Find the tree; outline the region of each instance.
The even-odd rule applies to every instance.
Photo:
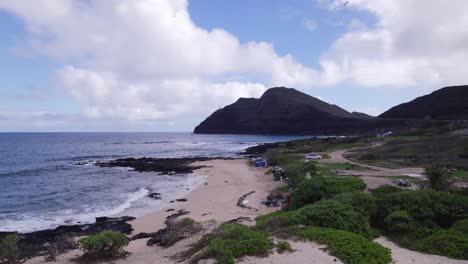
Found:
[[[429,182],[429,187],[437,191],[448,191],[453,182],[453,176],[446,168],[444,164],[440,163],[434,163],[425,167],[425,174],[427,175]]]

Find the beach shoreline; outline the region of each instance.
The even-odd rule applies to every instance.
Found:
[[[198,162],[194,165],[204,166],[193,173],[204,178],[204,182],[192,190],[185,197],[178,197],[166,207],[158,211],[150,213],[129,222],[133,229],[132,235],[144,232],[150,233],[155,232],[165,227],[166,218],[180,210],[185,210],[189,212],[185,217],[189,217],[198,222],[214,222],[218,224],[241,217],[252,219],[245,224],[254,224],[256,216],[269,213],[280,209],[261,205],[261,201],[266,198],[271,191],[283,184],[272,180],[271,175],[265,175],[267,168],[256,168],[248,165],[248,159],[244,159],[221,160],[221,159]],[[197,236],[184,240],[169,248],[165,249],[158,247],[148,247],[146,243],[147,239],[143,239],[131,241],[126,250],[132,254],[127,258],[112,262],[117,263],[154,263],[155,258],[161,259],[181,251],[196,240]],[[78,250],[73,250],[57,256],[57,261],[51,263],[68,263],[83,253]],[[237,204],[238,198],[252,191],[256,192],[246,197],[247,205],[256,209],[241,208]],[[25,263],[44,263],[44,257],[37,257],[29,260]],[[159,263],[177,263],[173,260],[165,259],[168,261]],[[175,201],[180,198],[183,201]]]

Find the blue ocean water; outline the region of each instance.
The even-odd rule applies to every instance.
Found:
[[[53,228],[59,225],[93,222],[97,216],[113,216],[126,215],[139,216],[165,207],[169,201],[181,197],[203,182],[203,175],[184,175],[168,176],[150,172],[140,173],[131,171],[127,168],[100,168],[92,164],[78,165],[79,163],[129,157],[188,157],[193,156],[232,157],[247,147],[261,143],[291,140],[299,137],[231,135],[197,135],[189,133],[0,133],[0,231],[14,231],[25,232]],[[162,200],[153,200],[146,197],[149,192],[162,192]]]

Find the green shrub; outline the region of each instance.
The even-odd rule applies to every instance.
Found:
[[[377,196],[377,211],[373,221],[377,226],[385,227],[384,219],[389,215],[395,211],[405,211],[414,219],[415,224],[430,227],[430,226],[445,228],[449,227],[456,221],[464,219],[468,217],[468,197],[430,190],[420,190],[416,191],[406,191]]]
[[[0,244],[0,263],[10,264],[14,264],[17,263],[18,255],[18,237],[15,233],[11,235],[7,235]]]
[[[371,194],[362,192],[350,192],[346,193],[343,193],[336,196],[332,199],[346,205],[351,206],[355,210],[357,210],[369,216],[374,215],[377,209],[375,198]]]
[[[315,162],[312,162],[311,161],[303,163],[303,171],[306,173],[310,173],[311,175],[315,175],[317,172],[317,167]]]
[[[314,226],[326,227],[344,230],[360,234],[369,238],[373,236],[370,228],[368,215],[362,211],[356,210],[351,206],[332,200],[323,200],[314,204],[308,205],[293,211],[287,211],[277,212],[267,215],[256,217],[258,228],[273,231],[281,231],[281,228],[295,225]]]
[[[394,211],[386,217],[385,217],[384,221],[386,229],[393,232],[402,233],[408,232],[414,229],[415,227],[414,219],[405,211]]]
[[[342,193],[357,191],[361,191],[365,189],[366,185],[362,179],[354,178],[325,177],[324,177],[315,177],[311,179],[306,181],[299,186],[292,194],[292,203],[288,207],[289,210],[295,209],[299,208],[308,204],[314,203],[321,200],[321,199],[330,198]]]
[[[415,244],[414,249],[432,254],[444,255],[452,258],[463,259],[468,259],[468,219],[457,222],[454,226],[447,230],[441,230],[433,234],[426,238],[420,240]]]
[[[453,182],[453,176],[445,167],[445,166],[439,163],[434,163],[425,167],[425,174],[426,174],[429,181],[429,187],[437,191],[448,191]]]
[[[372,194],[377,196],[382,195],[386,195],[403,191],[402,189],[392,185],[381,185],[374,189],[369,190]]]
[[[313,227],[302,228],[294,227],[290,229],[291,233],[318,243],[327,245],[327,249],[330,254],[339,258],[342,262],[352,264],[382,264],[391,263],[392,259],[390,250],[357,234],[340,230],[327,228]]]
[[[249,255],[258,255],[268,253],[273,247],[273,242],[266,233],[254,230],[244,225],[236,223],[225,223],[218,227],[211,233],[206,235],[199,241],[192,246],[184,255],[190,255],[201,250],[192,260],[191,263],[198,263],[198,261],[202,259],[215,258],[219,264],[234,264],[236,258]]]
[[[299,184],[305,180],[305,174],[304,169],[302,164],[291,164],[284,167],[284,174],[289,180],[290,184]]]
[[[277,249],[278,249],[278,253],[283,254],[281,253],[288,252],[292,252],[293,250],[289,242],[285,241],[278,241],[276,245]]]
[[[108,231],[104,231],[96,235],[93,235],[88,237],[82,238],[78,241],[79,247],[85,252],[85,256],[88,257],[97,259],[104,258],[119,256],[122,252],[123,247],[125,247],[129,242],[128,238],[122,234],[118,232]]]

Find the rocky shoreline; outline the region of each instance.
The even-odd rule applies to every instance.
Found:
[[[22,260],[40,256],[47,256],[52,250],[57,254],[63,253],[71,250],[76,249],[76,243],[73,243],[73,239],[76,237],[92,235],[108,230],[119,232],[129,236],[133,230],[132,226],[127,222],[136,219],[133,217],[125,216],[117,218],[101,217],[96,218],[96,222],[92,224],[72,225],[63,225],[51,230],[44,230],[21,234],[14,232],[0,232],[0,241],[2,241],[6,236],[14,234],[18,236],[18,245],[19,259]]]
[[[126,216],[118,218],[100,217],[96,218],[95,223],[89,224],[67,225],[61,225],[54,229],[44,230],[27,233],[9,232],[0,232],[0,242],[8,235],[18,235],[19,260],[24,260],[39,256],[46,256],[50,254],[60,254],[77,248],[76,244],[72,241],[77,237],[92,235],[108,230],[119,232],[129,236],[133,231],[132,226],[127,222],[136,219],[133,217]],[[235,158],[203,157],[173,158],[127,158],[108,161],[94,161],[93,165],[105,168],[119,167],[130,168],[139,172],[155,172],[168,175],[193,173],[194,170],[206,167],[207,166],[194,165],[195,162],[200,162],[219,159],[230,160]],[[148,196],[153,199],[160,199],[160,193],[153,193]],[[183,202],[187,199],[177,199],[177,201]],[[85,165],[89,163],[85,163],[75,165]],[[180,212],[174,215],[179,216]]]
[[[158,173],[171,175],[176,174],[184,174],[193,173],[193,171],[204,167],[199,165],[193,165],[194,163],[212,160],[221,159],[227,160],[234,158],[218,157],[198,157],[176,158],[152,158],[144,157],[142,158],[127,158],[119,159],[108,161],[97,161],[94,165],[101,167],[118,167],[131,168],[138,172],[158,172]]]

